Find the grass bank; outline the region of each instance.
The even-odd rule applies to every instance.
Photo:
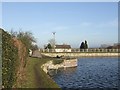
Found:
[[[32,57],[28,58],[28,62],[26,68],[26,78],[25,83],[21,86],[24,88],[59,88],[61,90],[59,86],[44,72],[41,68],[41,65],[45,63],[50,60],[53,60],[53,58],[44,58],[40,59],[36,58],[30,58]]]

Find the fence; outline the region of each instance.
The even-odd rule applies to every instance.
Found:
[[[72,53],[75,52],[88,53],[94,53],[92,52],[97,53],[106,53],[104,52],[109,53],[118,53],[120,50],[118,49],[100,49],[102,48],[98,49],[100,48],[88,49],[79,49],[75,48],[73,49],[72,47],[71,51]],[[40,49],[41,52],[55,52],[55,50],[53,49]],[[66,52],[67,52],[67,51],[66,50]]]

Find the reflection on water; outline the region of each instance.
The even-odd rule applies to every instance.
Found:
[[[118,86],[118,58],[107,58],[103,57],[105,58],[98,57],[100,58],[96,57],[98,58],[80,58],[78,61],[78,67],[74,68],[67,68],[66,70],[62,69],[58,70],[57,74],[54,74],[52,77],[60,87],[65,88],[109,88],[108,90],[113,90],[111,89],[110,88],[117,88]]]

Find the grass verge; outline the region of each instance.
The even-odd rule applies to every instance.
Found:
[[[45,63],[50,60],[54,60],[51,58],[43,58],[39,59],[37,58],[33,58],[29,57],[28,60],[28,62],[26,68],[26,78],[25,82],[22,86],[22,88],[59,88],[61,90],[59,86],[44,72],[41,68],[41,65]]]

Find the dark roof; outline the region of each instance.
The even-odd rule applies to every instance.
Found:
[[[117,46],[110,46],[106,48],[108,49],[120,49],[120,45],[115,45]]]
[[[56,45],[56,47],[54,48],[59,49],[70,49],[72,47],[69,45]]]

